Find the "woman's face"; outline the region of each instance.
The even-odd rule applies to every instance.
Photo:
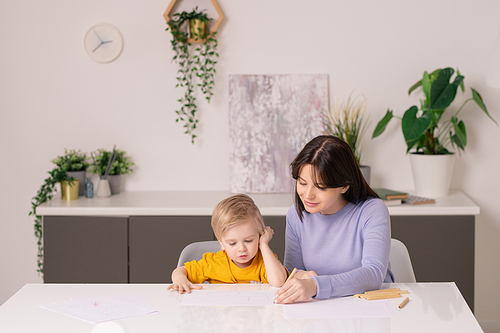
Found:
[[[309,164],[305,164],[301,169],[300,174],[297,180],[297,192],[307,212],[314,214],[319,212],[323,215],[328,215],[336,213],[344,207],[347,201],[342,195],[344,193],[348,190],[349,186],[337,188],[331,188],[321,189],[315,186],[312,177],[312,166]]]

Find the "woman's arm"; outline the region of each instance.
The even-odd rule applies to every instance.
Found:
[[[276,257],[270,248],[268,243],[272,239],[274,232],[269,226],[266,226],[263,233],[260,237],[260,248],[264,263],[266,269],[267,279],[270,284],[275,287],[281,287],[285,281],[287,277],[287,273],[284,267],[281,263]]]

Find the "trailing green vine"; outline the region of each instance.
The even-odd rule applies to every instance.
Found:
[[[184,11],[173,15],[173,19],[167,22],[169,26],[166,30],[170,30],[172,36],[171,45],[174,52],[173,60],[179,65],[176,78],[177,82],[176,87],[184,87],[184,94],[181,98],[177,100],[180,104],[180,109],[175,111],[177,115],[176,122],[180,121],[184,122],[185,134],[191,135],[191,140],[193,144],[196,137],[194,133],[198,123],[196,97],[194,97],[194,78],[197,77],[200,82],[196,84],[200,89],[209,104],[213,95],[213,89],[215,85],[214,74],[216,74],[215,65],[218,62],[214,59],[219,56],[217,49],[218,44],[215,38],[216,32],[209,34],[206,24],[212,20],[202,11],[198,11],[198,6],[189,13]],[[198,28],[198,31],[191,31],[192,37],[197,40],[201,39],[203,42],[192,50],[192,46],[189,42],[187,28],[187,22],[191,20],[198,20],[205,23],[205,29]],[[191,56],[190,51],[194,51]]]
[[[53,197],[57,190],[56,185],[59,182],[68,180],[71,186],[74,178],[67,175],[67,171],[79,171],[86,170],[88,164],[86,161],[86,154],[79,151],[65,149],[65,155],[59,156],[51,161],[57,166],[53,170],[48,172],[50,176],[44,180],[44,182],[38,191],[36,196],[33,197],[31,201],[31,211],[29,212],[29,216],[34,215],[34,234],[37,240],[37,245],[38,249],[37,256],[37,272],[43,276],[43,250],[42,217],[36,213],[37,207]]]

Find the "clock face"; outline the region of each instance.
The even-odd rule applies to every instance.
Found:
[[[113,61],[121,54],[123,47],[123,39],[119,29],[108,23],[100,23],[89,29],[84,38],[84,47],[89,56],[94,60],[101,63],[105,63]]]

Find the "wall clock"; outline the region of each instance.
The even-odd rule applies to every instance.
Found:
[[[108,23],[100,23],[90,28],[86,34],[84,40],[84,46],[87,53],[92,59],[100,63],[107,63],[113,61],[121,54],[123,47],[123,39],[119,30],[114,26]]]

